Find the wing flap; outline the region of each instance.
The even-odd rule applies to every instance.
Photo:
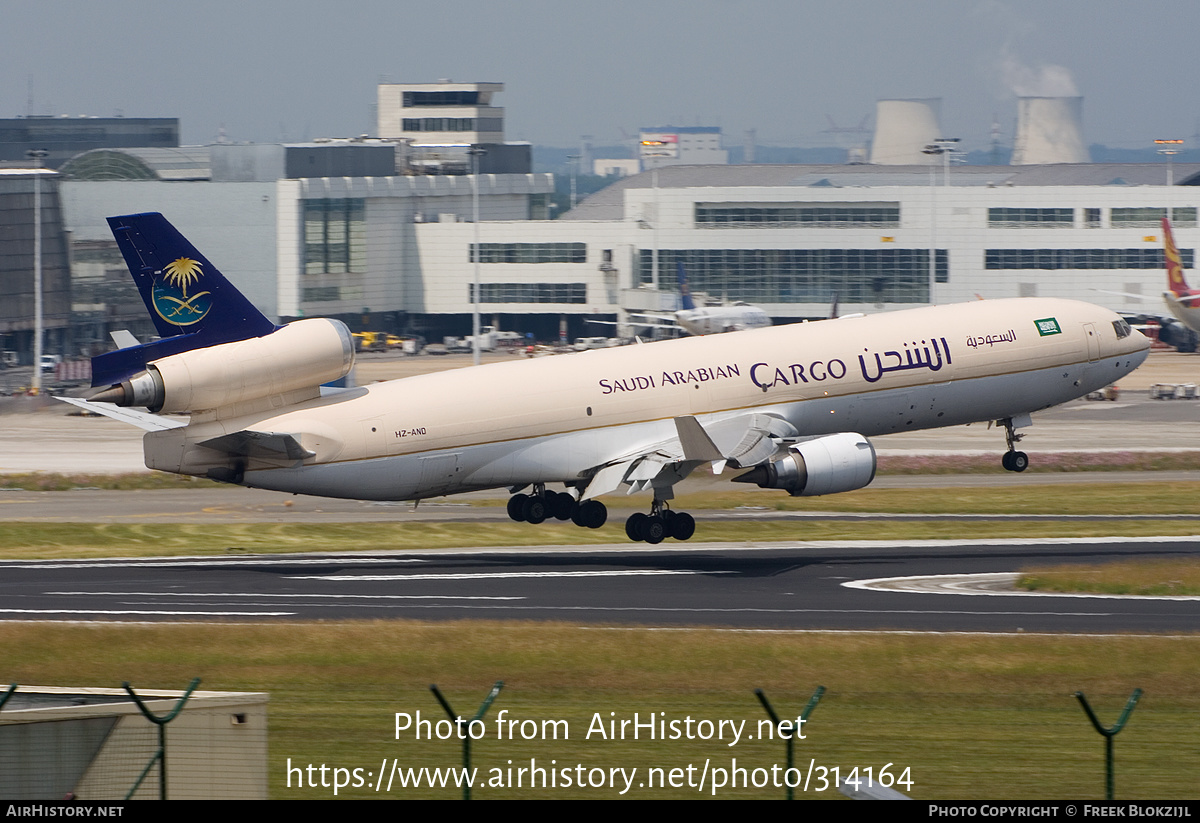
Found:
[[[766,461],[775,453],[781,439],[797,436],[798,432],[787,420],[772,414],[749,413],[704,425],[694,416],[675,417],[676,436],[640,447],[637,451],[628,452],[597,468],[580,499],[590,499],[613,491],[626,484],[627,495],[653,487],[660,493],[681,480],[697,467],[707,463],[712,464],[714,472],[720,474],[728,463],[743,468]]]

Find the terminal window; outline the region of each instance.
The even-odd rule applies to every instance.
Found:
[[[484,263],[526,263],[530,264],[553,263],[586,263],[586,243],[480,243],[481,252],[479,262]],[[476,245],[470,244],[470,262],[476,262]]]
[[[988,208],[988,228],[1069,228],[1073,226],[1073,208]]]
[[[825,203],[803,202],[753,204],[741,202],[696,202],[695,207],[695,222],[698,227],[711,228],[839,228],[843,227],[894,228],[900,225],[900,203]]]
[[[586,283],[489,283],[480,285],[481,303],[533,303],[582,304],[586,303]],[[474,284],[468,284],[468,302],[474,292]]]
[[[304,270],[305,274],[360,272],[365,270],[365,200],[358,198],[326,198],[303,200]]]
[[[1111,225],[1115,228],[1160,228],[1162,218],[1170,217],[1175,226],[1187,228],[1194,228],[1197,224],[1197,211],[1196,207],[1162,208],[1154,208],[1141,207],[1137,208],[1112,208],[1111,213]]]
[[[985,249],[985,269],[992,270],[1126,269],[1161,269],[1165,267],[1163,250],[1154,248],[1128,248],[1120,249]],[[1184,268],[1193,268],[1194,249],[1180,249]]]
[[[835,292],[842,303],[925,303],[929,301],[929,249],[718,249],[660,250],[658,254],[659,286],[675,282],[677,263],[683,261],[693,292],[703,292],[711,296],[752,303],[826,303]],[[639,283],[651,283],[652,250],[640,249],[639,254]],[[948,253],[940,248],[936,255],[936,282],[948,282]]]

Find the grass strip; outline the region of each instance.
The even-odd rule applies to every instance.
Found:
[[[451,549],[486,546],[531,547],[553,545],[629,544],[622,523],[611,523],[599,530],[581,529],[569,524],[468,523],[198,524],[93,524],[6,522],[0,530],[0,559],[57,559],[122,556],[134,557],[268,553]],[[1011,539],[1015,524],[1003,521],[953,522],[849,522],[809,520],[801,522],[700,522],[694,542],[728,542],[750,544],[763,542],[837,540]],[[1039,522],[1035,530],[1038,537],[1167,536],[1200,534],[1200,522],[1164,520]],[[663,548],[689,545],[666,540]]]
[[[0,490],[63,491],[83,489],[130,490],[199,488],[212,488],[221,485],[209,479],[158,472],[136,472],[109,474],[39,472],[4,474],[0,475]]]
[[[1146,693],[1117,742],[1117,798],[1194,799],[1200,753],[1195,734],[1200,708],[1195,682],[1200,637],[952,636],[594,628],[559,623],[378,621],[295,624],[221,625],[1,624],[0,646],[4,683],[115,687],[127,679],[137,688],[181,688],[198,675],[204,689],[269,691],[269,780],[273,798],[332,799],[333,788],[287,787],[287,762],[376,771],[385,757],[416,768],[459,766],[458,740],[419,740],[394,730],[396,711],[436,720],[444,716],[427,687],[435,682],[463,715],[472,714],[495,679],[507,684],[488,714],[485,737],[473,743],[474,764],[482,770],[539,766],[636,769],[643,782],[649,768],[711,768],[767,769],[784,762],[783,743],[758,739],[758,721],[765,717],[752,692],[761,687],[783,716],[795,715],[818,684],[829,689],[796,744],[797,762],[827,767],[910,768],[916,799],[1098,799],[1104,797],[1103,746],[1071,694],[1081,689],[1107,723],[1137,686]],[[586,733],[595,720],[632,720],[634,712],[669,720],[744,720],[754,740],[648,739],[606,739]],[[617,798],[609,788],[528,788],[476,788],[475,798]],[[338,797],[456,798],[455,788],[398,789],[386,795],[364,787],[339,791]],[[537,721],[537,739],[497,740],[495,721],[503,709],[507,719]],[[686,785],[676,788],[634,787],[626,797],[705,798],[713,794]],[[717,791],[717,797],[782,798],[782,789],[738,786]],[[567,720],[568,739],[541,739],[540,720]],[[815,775],[804,798],[841,798],[831,788],[818,793]]]
[[[1153,596],[1200,596],[1200,560],[1185,558],[1158,559],[1150,558],[1115,562],[1098,565],[1072,564],[1041,568],[1023,575],[1018,579],[1017,587],[1031,591]]]
[[[1156,471],[1200,471],[1200,450],[1163,452],[1039,452],[1028,470],[1029,474],[1075,472]],[[39,472],[0,475],[0,489],[36,491],[60,491],[87,488],[122,490],[191,488],[221,485],[207,479],[156,472],[137,472],[118,474],[104,474]],[[878,457],[877,475],[903,475],[1006,474],[996,454],[900,455],[883,454]]]
[[[1143,515],[1200,514],[1200,482],[1154,482],[1063,484],[1024,484],[1013,486],[953,486],[930,488],[865,489],[822,497],[792,497],[780,491],[759,490],[708,492],[680,495],[672,504],[673,508],[687,511],[708,509],[765,508],[780,511],[845,512],[908,514],[938,514]],[[502,505],[503,501],[492,501],[492,505]]]

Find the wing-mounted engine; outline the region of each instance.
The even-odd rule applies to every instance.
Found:
[[[815,496],[849,491],[865,487],[874,479],[876,468],[876,456],[874,448],[867,438],[857,433],[841,433],[816,438],[791,445],[786,456],[760,464],[750,471],[734,479],[735,482],[754,483],[763,488],[783,489],[793,496]]]
[[[267,335],[188,351],[162,358],[147,364],[146,370],[94,396],[89,400],[114,403],[119,406],[145,406],[152,412],[194,412],[214,410],[307,389],[317,396],[320,385],[339,379],[349,373],[354,363],[354,342],[345,323],[329,318],[313,318],[290,323]]]

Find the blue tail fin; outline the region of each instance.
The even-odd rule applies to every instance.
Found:
[[[152,360],[185,351],[269,334],[277,327],[260,312],[177,230],[158,212],[107,218],[110,228],[161,339],[93,358],[93,386],[112,385],[140,371]]]
[[[681,308],[684,310],[694,310],[695,304],[690,295],[690,289],[683,261],[678,261],[677,266],[677,278],[680,290],[681,300]]]

